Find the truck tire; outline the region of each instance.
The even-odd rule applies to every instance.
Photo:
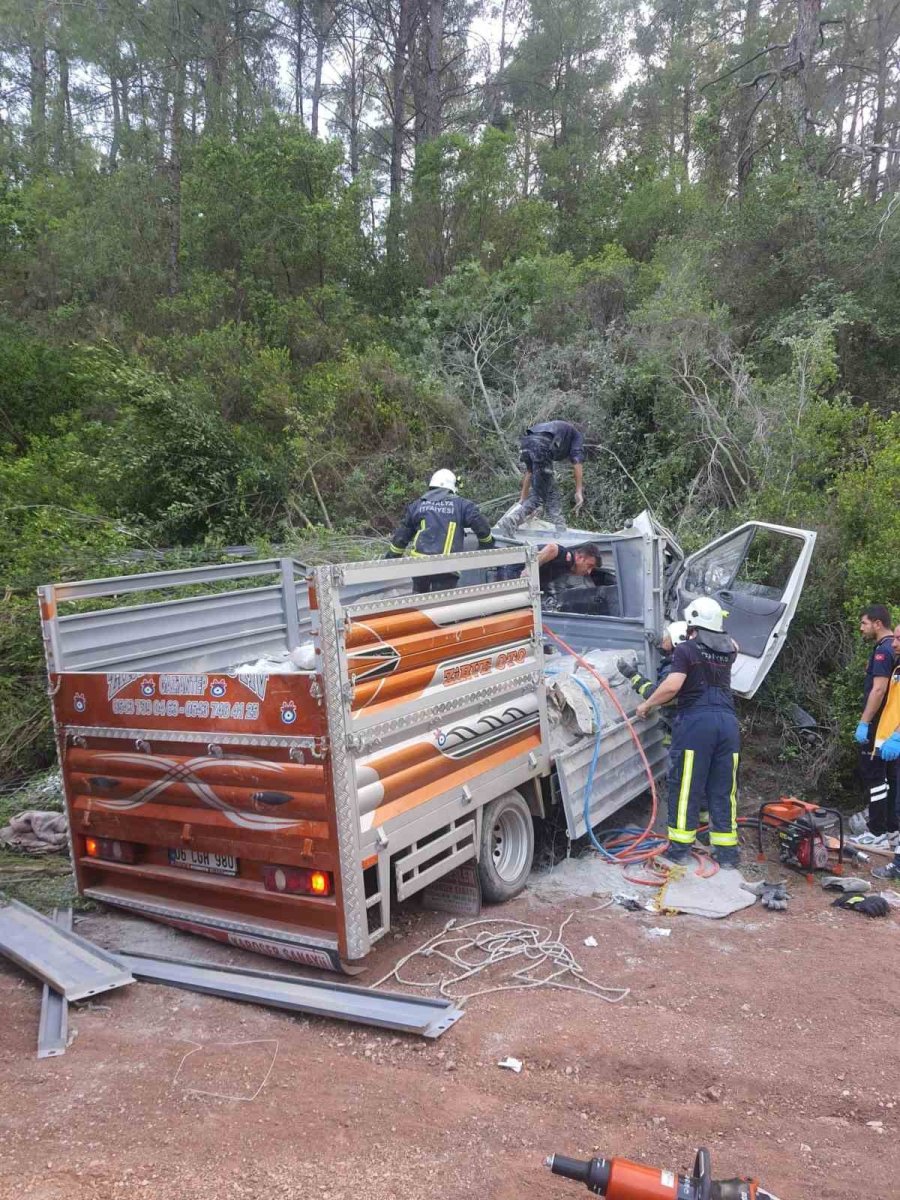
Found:
[[[497,798],[486,805],[483,812],[478,869],[483,899],[489,903],[501,903],[514,897],[522,891],[532,868],[534,852],[534,826],[528,804],[518,791],[512,791]]]

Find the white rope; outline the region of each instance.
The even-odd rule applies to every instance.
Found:
[[[630,995],[630,988],[609,987],[588,977],[563,940],[563,930],[575,914],[570,912],[555,935],[551,929],[516,921],[504,921],[494,918],[473,920],[457,926],[455,919],[448,922],[441,931],[399,960],[393,969],[371,986],[375,989],[392,980],[407,987],[438,988],[440,994],[461,1005],[476,997],[498,992],[546,987],[583,993],[609,1003],[618,1003]],[[438,982],[404,978],[400,972],[412,959],[440,957],[455,969],[453,974],[443,976]],[[504,982],[461,994],[449,990],[491,967],[524,959],[528,962],[504,977]],[[485,926],[499,927],[470,934],[466,931]],[[548,974],[534,975],[542,968],[552,968]],[[571,982],[562,982],[568,976]]]
[[[209,1043],[205,1045],[192,1043],[193,1047],[184,1054],[173,1077],[171,1086],[175,1086],[179,1079],[182,1070],[187,1060],[201,1050],[216,1047],[232,1048],[240,1046],[263,1044],[274,1045],[274,1050],[267,1070],[261,1082],[252,1095],[242,1095],[221,1093],[188,1087],[184,1088],[186,1094],[228,1100],[247,1102],[254,1100],[261,1092],[270,1078],[278,1055],[279,1043],[278,1039],[253,1039],[245,1041],[224,1043]]]

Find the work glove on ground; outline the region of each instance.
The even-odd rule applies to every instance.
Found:
[[[866,818],[867,812],[859,812],[851,815],[848,820],[848,830],[851,836],[861,835],[868,832],[868,828]]]
[[[860,721],[857,726],[854,735],[854,740],[861,745],[867,743],[869,732],[869,724],[865,722]]]
[[[865,893],[871,891],[871,883],[859,877],[827,876],[821,880],[823,889],[856,893]]]
[[[880,749],[880,755],[883,761],[888,762],[900,759],[900,731],[896,731],[883,743]]]
[[[889,912],[889,904],[881,895],[843,894],[833,902],[833,906],[852,910],[871,918],[886,917]]]
[[[740,885],[743,889],[759,897],[763,906],[774,911],[787,911],[789,898],[786,888],[785,881],[760,881],[753,884],[745,882]]]

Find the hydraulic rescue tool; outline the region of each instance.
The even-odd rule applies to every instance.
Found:
[[[709,1150],[698,1149],[691,1176],[679,1175],[674,1171],[650,1167],[621,1158],[594,1158],[588,1161],[578,1160],[555,1154],[545,1159],[545,1164],[555,1174],[584,1183],[588,1190],[608,1200],[777,1200],[774,1194],[765,1189],[754,1179],[712,1180]]]
[[[819,806],[792,796],[761,805],[757,820],[759,857],[763,858],[763,832],[766,827],[775,832],[778,842],[779,857],[783,863],[809,874],[816,870],[826,870],[830,865],[832,847],[837,853],[837,874],[841,870],[844,857],[843,816],[838,810]],[[830,835],[836,827],[839,832],[836,840]]]

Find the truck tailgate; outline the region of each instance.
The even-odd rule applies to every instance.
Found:
[[[141,674],[65,673],[56,680],[55,708],[71,825],[73,859],[80,889],[87,895],[249,948],[265,937],[284,944],[279,956],[323,966],[335,964],[340,948],[340,873],[329,797],[329,771],[323,731],[324,720],[314,692],[314,676],[293,674],[257,676],[146,672]],[[321,872],[330,883],[326,895],[284,895],[265,883],[274,869],[295,868]]]

